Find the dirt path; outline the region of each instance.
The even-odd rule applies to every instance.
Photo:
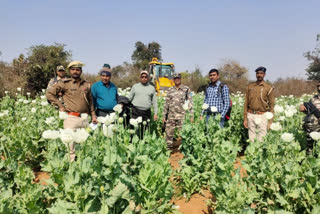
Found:
[[[214,198],[212,194],[207,190],[203,190],[201,195],[198,193],[191,196],[191,199],[187,202],[185,198],[182,198],[178,199],[174,198],[173,197],[172,202],[181,213],[188,214],[209,214],[213,213],[213,208],[209,207],[207,203],[209,199],[214,200]],[[184,155],[183,154],[179,152],[174,152],[176,153],[171,154],[169,161],[173,169],[175,170],[179,168],[179,161],[183,159]],[[237,158],[234,167],[235,170],[239,168],[240,166],[240,176],[243,177],[247,176],[247,172],[246,171],[241,165],[241,160],[245,158],[243,156]],[[232,173],[233,177],[234,173]]]
[[[172,202],[179,212],[186,214],[210,214],[214,211],[207,205],[207,201],[210,199],[214,199],[213,198],[212,194],[207,190],[203,190],[203,194],[196,194],[192,195],[189,201],[186,201],[186,198],[177,198],[173,197]],[[174,152],[176,153],[171,154],[169,161],[173,169],[175,170],[179,168],[179,161],[183,159],[183,154],[179,152]]]
[[[35,183],[39,183],[40,181],[40,184],[46,186],[47,184],[45,180],[49,179],[50,177],[48,173],[46,172],[38,171],[40,172],[34,172],[35,178],[33,182]]]

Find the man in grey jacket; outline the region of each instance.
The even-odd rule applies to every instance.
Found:
[[[158,109],[157,104],[157,98],[155,88],[150,84],[149,83],[149,75],[147,71],[141,71],[140,74],[140,83],[136,83],[131,89],[131,91],[128,97],[130,101],[131,101],[133,105],[131,118],[135,119],[141,116],[143,121],[147,121],[151,119],[151,107],[153,107],[154,114],[152,119],[156,120],[158,119],[157,114]],[[141,135],[142,133],[143,135],[143,129],[142,131]]]

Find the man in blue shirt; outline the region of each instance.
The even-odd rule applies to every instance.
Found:
[[[100,73],[101,81],[97,82],[91,86],[91,91],[93,99],[93,103],[96,110],[96,115],[99,117],[103,117],[110,113],[114,112],[113,107],[118,104],[117,103],[118,95],[116,86],[111,82],[110,83],[111,75],[111,71],[109,67],[103,67],[100,71]]]
[[[211,69],[209,72],[209,78],[211,83],[208,86],[205,91],[205,96],[203,108],[200,119],[202,119],[202,115],[206,112],[206,120],[207,122],[211,115],[212,116],[219,114],[221,115],[220,128],[224,127],[225,117],[230,107],[230,103],[229,90],[227,86],[227,85],[222,84],[219,79],[219,71],[216,69]]]

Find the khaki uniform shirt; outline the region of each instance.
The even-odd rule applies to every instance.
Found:
[[[247,118],[247,113],[249,108],[252,111],[260,112],[264,112],[269,111],[273,113],[274,111],[275,100],[274,95],[274,88],[270,85],[263,81],[262,82],[258,84],[257,82],[252,83],[247,86],[245,98],[244,109],[244,118]]]
[[[186,100],[190,101],[189,102],[188,107],[191,114],[193,114],[192,102],[192,98],[190,94],[191,91],[189,87],[185,86],[181,86],[177,89],[175,85],[168,90],[168,91],[163,111],[163,118],[166,118],[166,114],[167,115],[167,119],[183,119],[186,112],[183,108],[183,106]]]
[[[93,105],[93,101],[90,88],[91,87],[90,83],[85,80],[81,80],[78,82],[72,79],[65,79],[67,80],[60,81],[48,90],[46,94],[47,98],[52,104],[61,108],[65,108],[67,112],[71,112],[86,113],[91,114],[91,116],[95,116],[94,106]],[[64,101],[64,105],[58,100],[57,95],[61,92]]]

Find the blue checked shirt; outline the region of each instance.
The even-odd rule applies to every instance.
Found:
[[[224,85],[222,89],[218,90],[220,86],[221,82],[219,81],[218,80],[214,87],[210,83],[210,86],[208,86],[205,92],[205,96],[204,103],[208,104],[209,106],[210,107],[206,110],[203,110],[201,114],[202,116],[204,113],[205,112],[209,113],[211,112],[210,108],[213,106],[217,107],[217,111],[221,114],[221,118],[224,118],[230,106],[230,103],[229,90],[227,86],[228,85]]]

